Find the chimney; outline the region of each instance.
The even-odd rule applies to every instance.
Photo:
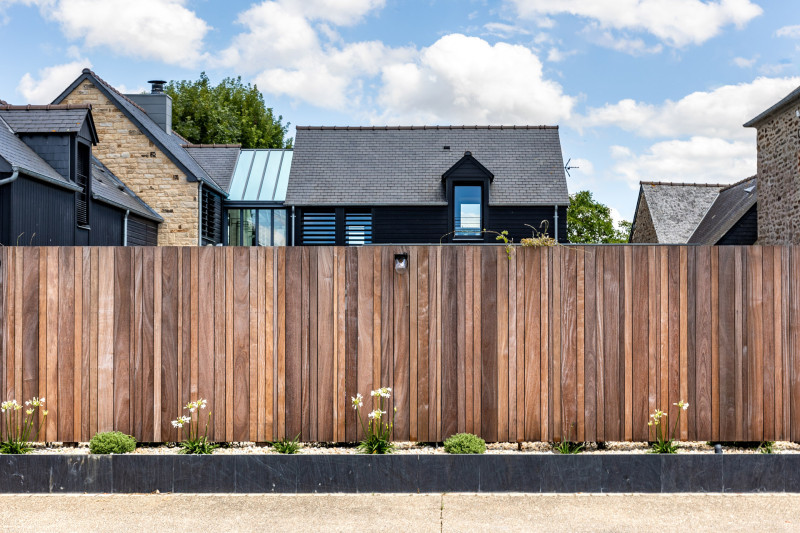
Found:
[[[151,84],[151,94],[162,94],[163,92],[164,86],[167,82],[164,80],[150,80],[147,82]]]
[[[151,90],[150,94],[130,94],[124,95],[144,110],[151,119],[168,134],[172,134],[172,102],[171,97],[164,92],[165,80],[150,80]]]

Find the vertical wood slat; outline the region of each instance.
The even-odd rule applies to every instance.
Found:
[[[379,383],[394,387],[398,412],[405,412],[395,438],[437,440],[454,428],[471,428],[489,439],[558,439],[574,431],[577,438],[591,440],[646,439],[646,414],[656,407],[674,410],[673,402],[689,399],[691,406],[680,428],[682,438],[720,440],[796,438],[797,432],[797,346],[800,291],[797,251],[789,247],[593,247],[546,250],[520,249],[509,259],[501,248],[309,249],[307,275],[300,267],[293,283],[291,265],[302,266],[303,250],[52,248],[4,249],[0,298],[2,318],[0,376],[6,393],[20,398],[47,395],[50,415],[42,438],[65,441],[87,439],[99,429],[120,429],[147,441],[176,440],[171,424],[185,399],[201,396],[212,400],[214,439],[272,440],[303,419],[291,395],[307,394],[309,433],[326,440],[353,440],[348,397],[355,386],[367,393]],[[400,276],[393,271],[393,251],[410,252],[410,271]],[[306,348],[308,375],[301,372],[302,327],[309,327]],[[309,302],[302,320],[287,321],[305,297]],[[463,415],[448,402],[449,397],[463,400]],[[351,361],[356,363],[354,377],[347,373]]]

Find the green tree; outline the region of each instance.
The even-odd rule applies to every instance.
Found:
[[[567,214],[568,236],[570,243],[620,243],[627,242],[631,224],[627,221],[621,221],[615,229],[610,210],[607,206],[594,200],[590,191],[580,191],[570,196],[570,204]]]
[[[172,111],[173,129],[192,143],[199,144],[241,144],[243,148],[278,148],[291,147],[292,139],[284,139],[289,123],[282,125],[282,116],[274,116],[272,108],[266,107],[263,97],[255,85],[243,83],[240,76],[235,78],[225,78],[216,86],[211,84],[206,74],[202,72],[198,81],[181,80],[168,82],[164,91],[172,98]]]

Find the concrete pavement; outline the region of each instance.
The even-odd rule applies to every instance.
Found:
[[[0,495],[0,530],[5,531],[267,531],[409,531],[429,532],[472,531],[727,531],[800,531],[800,496],[781,494],[751,495],[535,495],[437,494],[415,495],[214,495],[154,494],[150,495]]]

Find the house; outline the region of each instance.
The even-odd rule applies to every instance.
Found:
[[[800,168],[797,163],[800,149],[800,86],[784,98],[745,124],[744,127],[756,128],[758,192],[758,243],[764,245],[787,244],[800,244]]]
[[[0,104],[0,245],[56,245],[60,246],[97,245],[153,244],[154,240],[147,237],[154,235],[162,219],[92,155],[92,150],[99,142],[90,105],[5,106]]]
[[[558,128],[550,126],[425,126],[421,127],[297,127],[294,150],[285,201],[292,214],[294,244],[343,245],[377,243],[495,242],[495,236],[481,230],[507,231],[515,241],[531,236],[531,226],[542,229],[562,242],[566,242],[566,212],[569,201]]]
[[[95,148],[95,156],[108,170],[116,176],[163,219],[158,228],[158,245],[190,245],[222,244],[223,212],[222,203],[226,195],[224,188],[211,177],[208,171],[188,152],[187,141],[171,130],[171,98],[163,92],[164,81],[153,80],[151,94],[123,95],[89,69],[84,69],[79,77],[55,99],[54,104],[91,105],[100,142]]]
[[[731,185],[698,183],[641,182],[638,199],[629,239],[630,243],[691,244],[721,245],[730,244],[750,245],[755,243],[757,237],[756,230],[757,206],[756,178],[752,177]]]

